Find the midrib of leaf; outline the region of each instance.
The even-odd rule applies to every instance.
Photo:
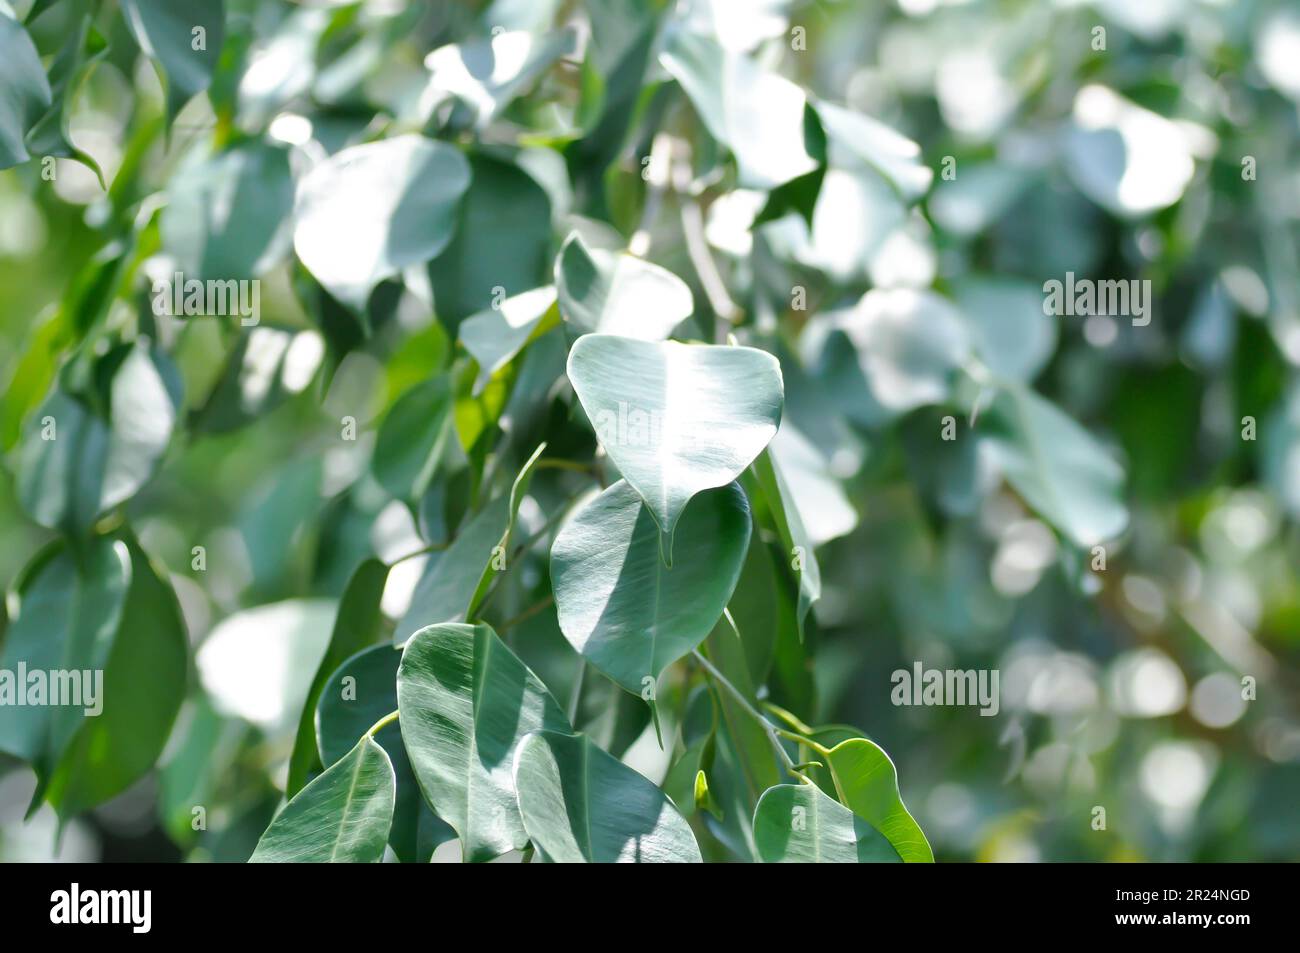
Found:
[[[333,842],[330,855],[330,863],[334,862],[337,856],[338,849],[342,839],[343,830],[347,823],[347,819],[354,799],[363,763],[368,749],[367,745],[363,745],[360,752],[350,780],[345,801],[336,833]]]

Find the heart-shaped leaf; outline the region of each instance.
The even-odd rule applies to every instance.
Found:
[[[567,718],[544,685],[487,625],[442,624],[423,629],[408,640],[397,675],[397,691],[403,736],[415,771],[424,792],[437,811],[459,834],[466,861],[483,861],[524,846],[528,842],[516,802],[513,775],[514,754],[521,739],[531,730],[569,731]]]
[[[886,838],[904,862],[934,862],[933,853],[924,833],[903,804],[899,791],[896,770],[890,758],[879,746],[864,738],[853,738],[842,742],[827,752],[824,756],[840,798],[858,817],[866,821]]]
[[[393,813],[395,784],[393,768],[385,751],[371,736],[365,735],[351,751],[309,784],[291,800],[263,834],[250,860],[255,863],[374,863],[382,860]]]
[[[761,861],[767,863],[832,863],[899,862],[901,858],[880,832],[812,784],[784,784],[769,788],[761,797],[755,810],[753,826],[755,844]]]
[[[470,184],[470,166],[455,147],[416,135],[406,135],[347,148],[314,166],[298,186],[295,209],[294,248],[305,266],[333,296],[362,312],[374,286],[406,267],[428,261],[444,250],[455,233],[459,203]]]
[[[685,511],[678,529],[677,558],[670,569],[660,557],[659,535],[655,520],[627,481],[619,481],[588,502],[558,534],[551,552],[551,574],[561,629],[568,641],[594,665],[630,692],[641,694],[653,687],[663,669],[698,646],[718,621],[738,582],[751,532],[749,506],[742,490],[735,484],[698,494]]]
[[[642,341],[602,333],[580,337],[571,350],[566,370],[601,443],[621,474],[646,503],[665,536],[664,554],[671,560],[673,532],[684,507],[697,492],[729,484],[762,452],[775,434],[781,418],[783,391],[779,362],[770,354],[753,348]]]
[[[520,745],[515,759],[514,776],[523,823],[541,858],[559,863],[608,862],[660,863],[701,862],[702,858],[690,826],[659,788],[582,736],[544,731],[528,735]]]
[[[578,334],[593,332],[614,334],[651,341],[665,340],[676,326],[692,314],[694,303],[689,287],[673,273],[627,253],[588,247],[576,233],[566,241],[556,262],[555,279],[562,316]]]

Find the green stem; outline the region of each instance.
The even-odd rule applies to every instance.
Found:
[[[693,651],[693,655],[713,681],[727,691],[746,713],[750,715],[762,729],[777,753],[779,759],[789,774],[798,778],[805,783],[811,783],[809,779],[800,773],[781,742],[776,729],[767,720],[731,682],[697,649]]]
[[[366,737],[373,738],[376,733],[388,725],[398,720],[399,716],[399,710],[394,710],[377,721],[365,734]]]

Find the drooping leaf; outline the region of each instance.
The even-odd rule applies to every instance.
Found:
[[[627,253],[588,247],[576,232],[565,243],[556,262],[555,279],[561,313],[575,334],[597,332],[654,341],[665,340],[674,328],[693,313],[694,303],[689,287],[673,273]]]
[[[393,812],[395,785],[393,769],[386,751],[368,734],[346,755],[309,784],[290,801],[262,836],[250,861],[257,863],[374,863],[382,860]]]
[[[457,830],[466,861],[482,861],[525,846],[527,839],[517,806],[513,776],[515,751],[524,735],[535,730],[570,731],[566,717],[545,686],[486,625],[443,624],[426,627],[408,640],[397,675],[397,692],[403,734],[417,778],[437,813]]]
[[[824,756],[841,801],[885,837],[904,862],[934,862],[933,853],[925,836],[902,802],[898,787],[897,772],[889,756],[875,743],[864,738],[852,738],[836,745]]]
[[[1028,389],[1009,387],[1000,390],[982,419],[980,428],[982,445],[1004,477],[1025,501],[1079,546],[1090,547],[1121,534],[1128,522],[1128,511],[1122,500],[1124,472],[1107,451],[1081,426],[1048,401]]]
[[[298,185],[295,207],[294,247],[303,264],[336,299],[363,312],[373,287],[407,267],[431,260],[446,248],[457,230],[457,211],[470,183],[470,166],[454,146],[415,135],[405,135],[344,149],[313,167]]]
[[[106,41],[95,28],[90,15],[84,15],[75,30],[71,32],[51,64],[48,76],[51,98],[50,110],[27,132],[27,149],[33,155],[71,158],[85,165],[99,180],[101,187],[105,186],[102,172],[94,158],[72,143],[69,126],[72,110],[79,86],[93,67],[107,52]]]
[[[779,424],[783,400],[780,367],[774,356],[753,348],[642,341],[605,334],[588,334],[576,341],[568,359],[567,373],[603,447],[626,480],[644,500],[665,538],[664,555],[671,560],[673,531],[686,504],[702,490],[724,486],[734,480],[770,442]]]
[[[225,0],[121,0],[121,10],[129,28],[143,52],[153,61],[165,89],[168,121],[172,120],[191,98],[209,87],[215,74],[225,36]]]
[[[768,789],[762,796],[755,811],[753,824],[755,841],[760,860],[766,863],[836,863],[899,862],[901,858],[888,841],[876,829],[812,784],[781,784]]]
[[[699,493],[684,512],[675,543],[677,555],[670,569],[661,558],[657,524],[629,483],[620,480],[589,502],[559,532],[551,552],[551,573],[561,629],[574,648],[613,680],[635,695],[652,689],[663,669],[698,646],[717,622],[739,578],[751,531],[748,502],[737,484]]]
[[[556,863],[597,863],[620,862],[651,863],[700,862],[702,858],[690,826],[658,787],[581,736],[545,731],[528,734],[517,749],[514,774],[520,812],[526,830],[541,857]]]

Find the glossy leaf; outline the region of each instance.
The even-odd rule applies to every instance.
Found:
[[[426,57],[425,65],[431,72],[426,109],[442,95],[453,96],[467,103],[474,113],[476,126],[486,126],[517,96],[524,92],[558,59],[573,52],[576,38],[572,29],[555,30],[544,36],[535,36],[525,30],[494,30],[491,39],[440,47]]]
[[[567,374],[604,448],[624,478],[643,499],[665,536],[664,557],[671,561],[673,532],[685,506],[698,492],[730,483],[760,454],[776,433],[782,410],[782,382],[779,363],[771,354],[751,348],[642,341],[605,334],[590,334],[579,339],[570,351]]]
[[[701,862],[700,850],[689,825],[663,793],[647,779],[600,749],[583,736],[546,731],[529,734],[520,745],[515,760],[514,774],[520,811],[527,832],[542,859],[562,863],[604,863],[615,862],[660,863]]]
[[[661,55],[661,63],[685,90],[701,119],[715,139],[729,146],[736,158],[741,186],[768,190],[814,170],[818,164],[805,147],[804,132],[806,97],[801,88],[783,77],[766,71],[745,55],[721,48],[714,40],[704,36],[679,31]]]
[[[557,319],[555,287],[547,285],[503,299],[499,307],[493,307],[466,318],[459,327],[459,336],[466,348],[479,364],[479,374],[475,383],[475,392],[480,393],[493,375],[511,362],[522,349],[553,327]]]
[[[561,313],[576,334],[593,332],[619,335],[651,341],[662,341],[695,310],[690,288],[673,273],[627,253],[588,247],[575,233],[565,243],[556,262],[555,275]]]
[[[225,36],[225,0],[122,0],[121,9],[128,26],[143,52],[153,61],[165,89],[168,120],[173,119],[191,98],[210,86],[219,60]]]
[[[751,532],[749,508],[742,490],[735,484],[698,494],[685,511],[677,533],[676,558],[670,569],[660,557],[658,525],[627,481],[619,481],[586,504],[558,534],[551,552],[551,573],[561,629],[571,645],[600,670],[635,695],[651,690],[664,668],[699,645],[717,622],[739,579]]]
[[[753,821],[754,837],[760,860],[766,863],[837,863],[900,862],[900,857],[887,840],[876,829],[812,784],[783,784],[768,789],[758,802]]]
[[[934,862],[933,853],[925,836],[902,802],[898,787],[897,772],[889,756],[873,742],[863,738],[855,738],[840,742],[824,756],[840,798],[858,817],[866,821],[886,838],[904,862]]]
[[[23,25],[7,11],[0,8],[0,85],[6,93],[0,99],[0,170],[26,162],[31,156],[26,143],[26,135],[50,107],[51,91],[37,50]]]
[[[442,624],[423,629],[408,640],[397,675],[397,691],[403,735],[417,778],[437,813],[458,832],[466,861],[482,861],[525,846],[527,839],[516,803],[513,773],[515,750],[526,733],[537,730],[570,731],[566,717],[545,686],[486,625]]]
[[[456,231],[458,206],[470,184],[470,167],[459,151],[448,144],[409,134],[345,149],[314,166],[298,185],[295,208],[294,247],[303,264],[335,298],[362,312],[375,285],[409,266],[429,261],[445,249]]]
[[[351,751],[298,793],[275,819],[260,840],[250,862],[261,863],[373,863],[382,860],[393,810],[395,783],[392,765],[384,749],[369,736],[364,736]]]

